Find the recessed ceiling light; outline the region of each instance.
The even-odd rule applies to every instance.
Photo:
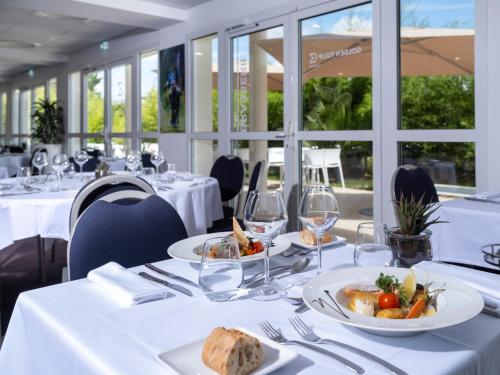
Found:
[[[30,77],[34,77],[35,74],[34,69],[29,69],[28,72],[28,76]]]
[[[33,11],[32,14],[33,16],[42,17],[46,18],[49,17],[49,14],[41,10],[35,10],[37,11]]]

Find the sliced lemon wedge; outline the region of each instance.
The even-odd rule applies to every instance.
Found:
[[[411,301],[416,291],[417,284],[415,275],[413,270],[410,269],[411,273],[406,276],[401,285],[401,288],[404,292],[408,298],[409,301]]]

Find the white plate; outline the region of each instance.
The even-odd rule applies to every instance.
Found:
[[[191,237],[177,242],[171,245],[168,249],[168,254],[173,258],[190,262],[199,263],[201,262],[201,256],[197,254],[197,251],[201,253],[204,242],[208,239],[226,236],[233,232],[220,232],[218,233],[212,233]],[[282,235],[273,240],[274,246],[270,246],[269,253],[270,257],[277,255],[288,249],[291,244],[289,239]],[[264,254],[262,252],[255,254],[241,257],[241,262],[248,262],[263,259]]]
[[[203,364],[202,356],[203,346],[206,339],[201,339],[178,348],[159,354],[158,359],[167,365],[173,371],[178,374],[183,374],[190,375],[194,374],[201,375],[214,375],[218,374]],[[256,334],[243,328],[235,328],[258,339],[262,345],[264,353],[264,363],[251,375],[262,375],[267,374],[285,365],[293,360],[297,357],[297,353],[281,345],[266,338]]]
[[[423,284],[427,279],[432,282],[431,289],[440,288],[444,285],[445,291],[439,295],[436,315],[414,319],[383,319],[365,316],[354,312],[345,307],[347,299],[341,291],[345,286],[355,284],[373,284],[381,272],[387,275],[395,275],[401,282],[408,273],[409,269],[382,267],[360,267],[339,269],[322,275],[306,284],[303,290],[303,297],[306,304],[313,310],[321,314],[332,318],[340,323],[356,327],[374,334],[389,336],[405,336],[455,325],[471,319],[482,311],[484,303],[478,292],[457,279],[440,274],[426,272],[418,269],[414,270],[417,278],[417,282]],[[333,302],[325,295],[325,290],[329,290],[331,295],[341,307],[343,312],[350,318],[344,317],[328,306],[322,308],[318,303],[313,301],[320,297],[330,304],[334,306]]]
[[[318,246],[314,245],[307,244],[303,242],[302,243],[300,236],[300,232],[291,232],[289,233],[283,234],[290,240],[293,245],[299,247],[310,250],[316,250]],[[327,243],[322,243],[322,248],[326,248],[344,243],[346,242],[346,238],[341,237],[339,236],[335,236],[335,240]]]

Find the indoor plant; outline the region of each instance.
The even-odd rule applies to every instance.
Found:
[[[405,267],[410,267],[420,261],[432,259],[432,250],[430,237],[432,233],[428,228],[432,225],[445,222],[439,220],[439,217],[431,219],[431,217],[440,206],[436,202],[423,203],[423,197],[418,200],[412,195],[409,199],[405,199],[402,195],[399,200],[393,201],[398,227],[389,229],[388,234],[388,241],[393,253],[393,262],[394,266]]]
[[[32,139],[37,146],[37,148],[44,148],[47,150],[49,162],[52,160],[53,156],[62,152],[62,144],[64,140],[64,136],[65,132],[64,127],[64,121],[63,108],[58,105],[57,101],[51,101],[47,99],[42,99],[36,102],[32,116],[34,126],[32,130]]]

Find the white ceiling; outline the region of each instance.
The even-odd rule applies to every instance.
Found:
[[[165,27],[177,22],[184,22],[187,18],[185,9],[199,5],[210,0],[130,0],[119,2],[107,0],[0,0],[0,82],[9,80],[11,76],[18,74],[32,67],[66,62],[70,54],[97,44],[104,40],[110,40],[126,33],[144,32]]]

